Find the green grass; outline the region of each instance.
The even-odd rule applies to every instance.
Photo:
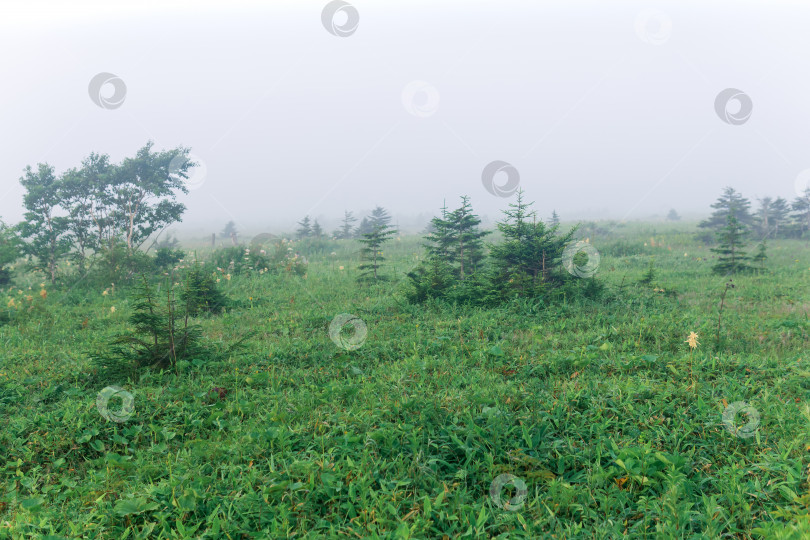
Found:
[[[335,255],[311,256],[306,278],[287,275],[236,276],[219,284],[236,305],[221,316],[198,319],[208,341],[226,344],[254,331],[244,354],[216,362],[201,359],[180,367],[181,375],[150,373],[122,386],[134,396],[135,414],[122,424],[105,420],[95,406],[102,385],[90,383],[88,354],[127,328],[128,302],[120,285],[111,296],[83,285],[52,289],[41,299],[37,278],[0,296],[2,310],[13,309],[15,319],[0,328],[0,480],[0,539],[57,536],[72,538],[227,538],[264,537],[453,538],[459,537],[654,538],[805,538],[809,536],[810,362],[808,358],[810,253],[804,241],[771,242],[769,273],[737,277],[726,298],[720,343],[717,339],[718,303],[726,280],[711,274],[711,252],[695,241],[690,226],[627,225],[589,239],[603,254],[597,277],[608,285],[606,299],[543,306],[524,301],[489,310],[405,303],[400,280],[422,254],[419,237],[403,237],[384,251],[397,275],[392,282],[366,288],[356,284],[356,243],[336,244]],[[365,320],[369,335],[358,350],[345,351],[331,341],[326,328],[338,313],[351,313]],[[752,437],[737,437],[721,422],[725,404],[745,400],[761,414]],[[525,499],[506,487],[501,499],[513,497],[518,509],[499,508],[490,496],[491,483],[501,474],[512,474],[526,483]],[[638,285],[652,258],[658,275],[653,285]],[[685,340],[691,330],[699,333],[700,347],[691,354]],[[10,297],[26,308],[5,308]],[[210,390],[215,387],[228,391],[223,399]]]

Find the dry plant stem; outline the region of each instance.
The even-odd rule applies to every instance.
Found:
[[[721,296],[721,302],[719,310],[718,318],[717,339],[717,345],[718,351],[720,347],[721,329],[721,323],[725,297],[729,289],[735,287],[731,279],[725,284],[725,288]]]

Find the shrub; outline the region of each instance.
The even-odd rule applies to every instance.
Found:
[[[106,380],[114,379],[121,380],[136,376],[139,369],[146,367],[156,369],[176,368],[177,362],[184,359],[188,359],[201,351],[200,341],[201,332],[198,326],[189,324],[187,309],[178,310],[171,281],[166,280],[165,300],[159,298],[157,293],[148,281],[145,275],[141,275],[139,283],[135,286],[132,295],[134,312],[129,318],[129,322],[134,328],[130,333],[117,336],[109,345],[109,352],[91,354],[91,361],[99,377]]]
[[[185,258],[186,255],[184,251],[180,249],[172,249],[168,247],[162,247],[157,250],[153,261],[155,269],[159,271],[165,271]]]
[[[284,271],[300,276],[306,273],[307,264],[304,258],[294,253],[288,243],[284,240],[275,243],[271,251],[261,245],[255,245],[249,248],[238,246],[231,247],[215,251],[212,260],[213,265],[223,273],[238,275],[251,272],[266,273],[280,273]]]
[[[152,271],[154,267],[153,259],[144,252],[137,250],[129,252],[125,244],[119,241],[115,241],[107,248],[100,252],[87,276],[90,283],[103,284],[129,282],[134,276]]]
[[[197,262],[186,274],[183,288],[180,297],[185,306],[189,316],[196,316],[202,313],[221,313],[227,305],[227,298],[217,289],[217,285],[215,279],[212,274],[206,273]]]

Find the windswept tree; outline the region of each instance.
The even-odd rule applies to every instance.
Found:
[[[185,182],[188,178],[188,170],[198,165],[187,157],[190,149],[180,148],[166,151],[152,152],[153,142],[150,141],[139,150],[134,158],[126,158],[118,167],[111,187],[113,206],[113,213],[117,218],[128,252],[140,246],[151,235],[167,226],[180,220],[186,208],[185,205],[176,201],[176,192],[189,193]]]
[[[53,166],[39,163],[36,170],[29,166],[25,170],[20,182],[26,191],[22,201],[25,209],[24,220],[18,226],[20,236],[24,239],[23,252],[32,259],[34,267],[47,273],[52,283],[56,281],[58,263],[70,252],[72,245],[69,226],[71,221],[63,213],[59,207],[62,193],[60,180],[56,176]]]
[[[559,216],[555,209],[553,211],[548,223],[549,226],[554,227],[559,226],[560,222]]]
[[[20,257],[19,244],[19,240],[14,229],[8,226],[0,219],[0,286],[7,286],[11,281],[11,272],[8,266],[14,263]]]
[[[666,220],[670,221],[679,221],[682,219],[681,218],[677,211],[673,208],[668,212]]]
[[[372,231],[364,235],[360,240],[363,246],[360,251],[361,264],[357,267],[361,272],[357,281],[377,281],[385,278],[380,274],[380,270],[385,259],[383,256],[382,247],[397,231],[386,224],[377,223],[374,227]]]
[[[188,149],[180,147],[166,151],[152,152],[153,142],[148,142],[134,157],[125,159],[121,164],[111,164],[107,155],[91,154],[80,167],[71,169],[57,177],[52,166],[40,164],[37,170],[28,167],[20,181],[26,192],[24,196],[25,220],[19,226],[25,252],[55,281],[58,261],[71,253],[77,260],[81,269],[90,253],[117,253],[119,249],[130,255],[151,236],[181,219],[185,206],[175,200],[177,192],[188,193],[185,184],[189,169],[196,165],[188,159]]]
[[[344,217],[339,228],[334,231],[333,235],[338,239],[349,239],[353,237],[354,223],[358,220],[353,216],[353,212],[347,210],[344,213]]]
[[[66,211],[74,243],[73,257],[81,270],[85,267],[85,262],[90,252],[97,252],[109,247],[114,235],[112,228],[109,185],[113,182],[114,167],[110,162],[108,155],[92,153],[82,161],[81,167],[67,170],[61,177],[61,187],[60,204]]]

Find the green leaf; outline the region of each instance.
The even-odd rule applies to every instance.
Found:
[[[492,355],[495,356],[502,357],[504,356],[504,352],[498,345],[494,345],[496,346],[491,347],[488,352]]]
[[[26,499],[21,501],[20,505],[25,509],[32,512],[38,511],[45,501],[43,497],[37,496],[37,497]]]
[[[144,512],[154,510],[158,508],[158,504],[149,502],[143,497],[137,497],[130,499],[124,499],[117,501],[114,507],[114,511],[120,516],[125,516],[143,513]]]
[[[189,512],[196,510],[196,498],[195,493],[191,490],[185,490],[183,494],[177,498],[178,508],[181,510]]]

